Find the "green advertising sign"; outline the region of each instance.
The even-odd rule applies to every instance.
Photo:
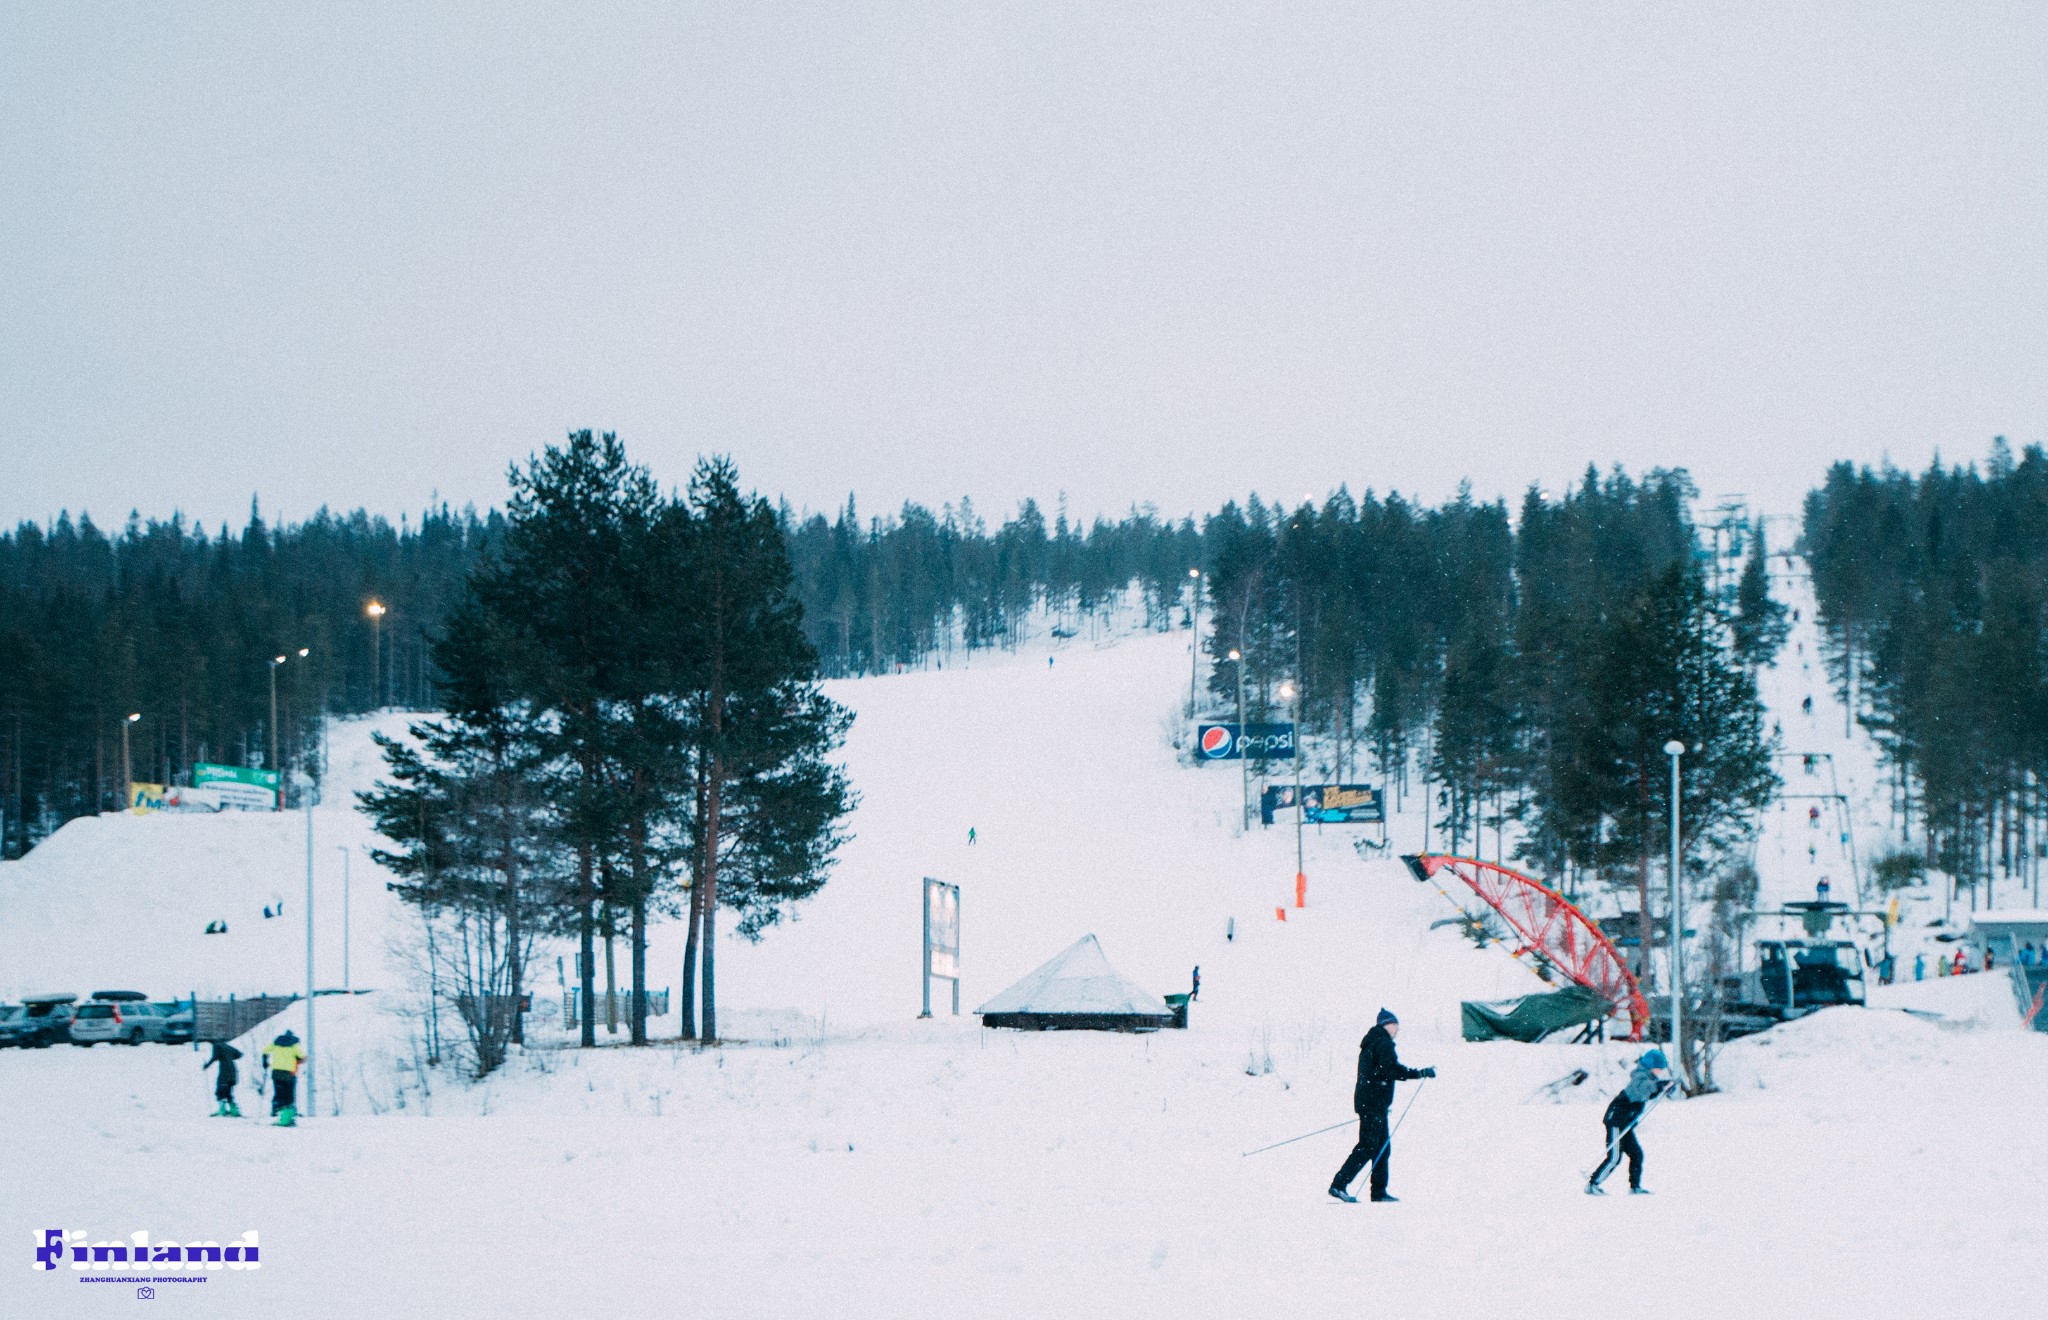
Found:
[[[278,771],[201,763],[194,766],[194,785],[203,785],[223,782],[248,784],[269,789],[274,792],[279,787]]]
[[[277,771],[201,763],[194,766],[193,780],[195,788],[210,789],[224,806],[269,810],[277,806],[279,775]]]

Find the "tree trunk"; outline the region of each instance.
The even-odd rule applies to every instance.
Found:
[[[646,820],[643,807],[636,814],[633,829],[633,899],[631,907],[631,1009],[629,1022],[630,1040],[633,1045],[647,1044],[646,1020],[647,1016],[645,963],[647,898],[646,851]],[[636,789],[641,773],[635,771]]]
[[[1651,913],[1650,889],[1652,864],[1645,831],[1646,844],[1639,872],[1638,885],[1639,912],[1638,931],[1639,961],[1638,978],[1646,993],[1653,987],[1655,979],[1652,958],[1654,924]]]
[[[705,1044],[714,1043],[717,1036],[714,965],[718,867],[718,850],[722,802],[723,759],[714,753],[710,760],[706,787],[707,817],[702,839],[704,862],[700,915],[703,986],[701,1040]],[[714,712],[713,727],[715,739],[720,721]]]
[[[520,918],[519,871],[516,851],[513,846],[508,814],[501,810],[501,871],[504,877],[504,894],[510,1010],[512,1017],[510,1040],[514,1043],[523,1045],[523,1014],[520,1007],[523,990],[522,931]]]
[[[594,1048],[596,1043],[594,1007],[595,979],[594,957],[595,953],[593,865],[589,844],[582,844],[578,850],[579,883],[578,912],[579,939],[580,1047]]]

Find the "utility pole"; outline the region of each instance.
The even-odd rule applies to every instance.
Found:
[[[1682,1076],[1690,1078],[1682,1032],[1683,975],[1682,964],[1683,913],[1681,895],[1680,790],[1680,761],[1686,747],[1682,741],[1675,739],[1666,742],[1664,749],[1671,762],[1670,835],[1670,955],[1671,1041],[1679,1056],[1678,1067],[1683,1069]]]
[[[1188,712],[1190,721],[1194,720],[1197,709],[1197,683],[1199,667],[1199,648],[1200,642],[1199,619],[1199,609],[1201,597],[1201,571],[1197,566],[1188,570],[1191,581],[1191,659],[1190,698]]]
[[[1290,680],[1282,684],[1278,692],[1283,700],[1291,700],[1295,731],[1294,736],[1294,792],[1296,811],[1297,870],[1296,878],[1296,908],[1305,908],[1305,892],[1306,886],[1304,856],[1303,826],[1305,815],[1305,804],[1302,794],[1301,769],[1302,758],[1299,684]]]

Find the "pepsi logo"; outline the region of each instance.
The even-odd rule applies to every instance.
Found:
[[[1203,731],[1200,741],[1200,751],[1204,756],[1215,757],[1224,755],[1229,749],[1232,739],[1231,730],[1222,726],[1211,726]]]

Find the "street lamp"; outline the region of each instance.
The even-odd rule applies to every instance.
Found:
[[[122,776],[121,799],[123,810],[127,807],[133,792],[132,786],[132,770],[130,754],[129,727],[141,718],[140,712],[128,714],[121,723],[122,743]]]
[[[278,761],[277,710],[277,683],[276,676],[278,668],[287,662],[286,655],[276,655],[269,664],[269,694],[270,698],[269,739],[270,744],[268,768],[279,775],[279,791],[273,810],[282,810],[283,783]]]
[[[387,608],[374,598],[365,609],[371,621],[373,632],[373,676],[371,705],[373,709],[381,709],[381,619],[387,612]]]
[[[1199,661],[1199,609],[1201,594],[1200,582],[1201,570],[1192,566],[1188,571],[1191,582],[1192,605],[1191,610],[1191,664],[1189,718],[1193,720],[1197,707],[1196,687]]]
[[[1282,700],[1291,702],[1295,728],[1294,737],[1294,784],[1295,790],[1297,850],[1296,908],[1304,908],[1306,883],[1303,855],[1303,826],[1305,810],[1301,781],[1301,728],[1299,708],[1299,689],[1293,681],[1285,681],[1276,690]]]
[[[1237,736],[1242,784],[1241,828],[1248,826],[1249,816],[1249,741],[1245,724],[1244,667],[1240,650],[1233,648],[1227,654],[1227,659],[1237,666]]]
[[[1686,749],[1682,740],[1671,739],[1662,748],[1670,759],[1671,772],[1670,821],[1670,961],[1671,1041],[1682,1065],[1685,1049],[1682,1036],[1682,1006],[1683,990],[1682,957],[1683,918],[1681,898],[1680,787],[1680,761]]]

